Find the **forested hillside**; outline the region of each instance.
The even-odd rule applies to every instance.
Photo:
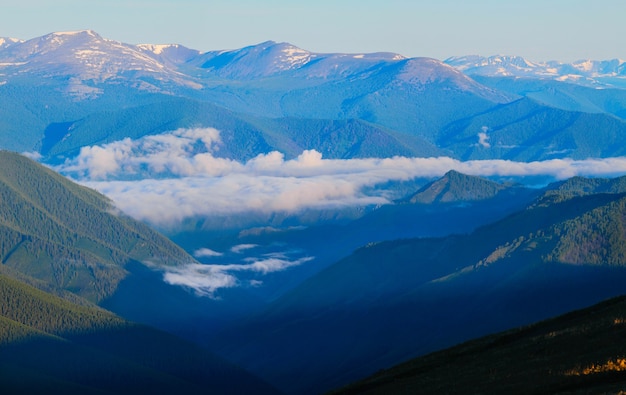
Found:
[[[126,275],[125,265],[132,261],[149,262],[156,265],[173,265],[192,262],[192,258],[176,245],[148,227],[116,211],[108,199],[94,191],[78,185],[25,157],[6,151],[0,151],[0,258],[2,266],[83,296],[92,301],[99,301],[113,293],[117,285]]]

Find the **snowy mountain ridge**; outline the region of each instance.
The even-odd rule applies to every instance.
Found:
[[[518,56],[469,56],[451,57],[442,62],[432,58],[431,63],[393,53],[314,53],[285,42],[268,41],[238,49],[202,52],[176,44],[127,44],[104,38],[92,30],[78,30],[52,33],[25,41],[12,38],[0,38],[0,74],[5,82],[17,76],[34,75],[71,80],[73,85],[68,91],[80,100],[99,93],[97,85],[103,83],[130,84],[142,90],[169,93],[182,89],[200,90],[206,87],[206,80],[225,80],[250,81],[264,78],[285,77],[298,81],[331,80],[351,78],[366,78],[395,66],[401,68],[402,80],[408,83],[422,83],[451,77],[453,72],[442,66],[449,66],[468,76],[511,77],[550,79],[594,87],[626,87],[626,61],[619,59],[597,61],[583,60],[568,64],[555,61],[545,62],[533,62]],[[420,70],[421,65],[431,70],[430,63],[437,64],[431,71]]]
[[[187,76],[177,71],[175,67],[168,67],[167,63],[159,60],[152,52],[148,52],[137,46],[122,43],[104,38],[92,30],[83,30],[79,31],[56,32],[26,41],[19,41],[0,49],[0,73],[7,79],[28,75],[43,77],[47,79],[70,79],[68,93],[80,99],[97,96],[101,89],[95,86],[101,83],[128,83],[130,73],[133,80],[140,80],[140,89],[151,91],[165,91],[169,85],[184,86],[191,88],[201,87]]]
[[[622,136],[626,136],[626,89],[591,89],[556,80],[577,72],[581,81],[601,87],[624,84],[623,61],[581,62],[571,65],[534,63],[519,57],[475,57],[451,58],[446,63],[427,57],[408,58],[394,53],[315,53],[284,42],[268,41],[238,49],[201,52],[176,44],[127,44],[104,38],[91,30],[53,33],[26,41],[5,40],[0,52],[0,113],[6,133],[0,135],[0,147],[23,151],[34,151],[60,161],[76,154],[80,148],[90,144],[104,144],[127,137],[137,138],[184,128],[209,127],[219,129],[225,142],[219,154],[242,162],[271,151],[284,152],[287,158],[297,157],[303,150],[315,149],[328,158],[411,156],[451,156],[457,158],[527,160],[541,158],[624,155]],[[479,78],[479,72],[495,76],[518,73],[528,78]],[[592,127],[606,132],[603,136],[587,133]],[[527,144],[530,135],[542,144]],[[595,76],[590,83],[583,75]]]
[[[571,63],[565,63],[556,61],[540,62],[532,62],[518,56],[509,56],[499,55],[486,57],[475,55],[468,56],[452,57],[447,59],[443,62],[452,66],[470,76],[475,75],[495,77],[511,77],[551,79],[589,86],[602,86],[623,85],[626,78],[626,60],[619,59],[605,60],[581,60]],[[622,82],[616,84],[616,80]]]
[[[7,47],[16,43],[22,42],[22,40],[14,38],[6,37],[0,37],[0,49],[6,48]]]

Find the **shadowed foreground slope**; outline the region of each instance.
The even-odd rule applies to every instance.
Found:
[[[334,395],[363,394],[405,394],[428,393],[465,394],[480,393],[499,394],[584,393],[617,393],[626,387],[626,301],[626,297],[619,297],[596,305],[536,324],[467,342],[455,347],[414,359],[378,373],[368,378],[333,392]]]
[[[191,394],[272,394],[277,392],[267,384],[224,360],[197,346],[168,334],[148,327],[131,323],[97,307],[80,306],[36,289],[0,274],[0,392],[7,394],[19,393],[64,394],[132,394],[141,393],[164,394],[176,393]]]

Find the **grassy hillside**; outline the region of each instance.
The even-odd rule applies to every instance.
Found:
[[[112,393],[119,394],[143,392],[160,393],[275,393],[271,387],[205,350],[165,333],[146,327],[130,323],[102,309],[77,305],[31,287],[0,274],[0,387],[3,393]]]
[[[379,372],[366,379],[332,392],[334,394],[410,394],[422,393],[475,394],[481,393],[498,394],[597,393],[618,393],[626,387],[626,344],[623,340],[626,335],[626,297],[618,297],[583,310],[576,311],[547,321],[470,341],[449,349],[427,355]]]
[[[126,274],[125,265],[132,261],[149,261],[155,264],[173,265],[194,261],[183,250],[150,228],[121,214],[116,213],[108,199],[96,192],[80,186],[25,157],[6,151],[0,151],[0,259],[4,267],[72,292],[97,302],[110,295]]]

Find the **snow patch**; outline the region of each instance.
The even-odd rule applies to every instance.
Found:
[[[284,69],[294,68],[306,64],[310,60],[311,56],[309,52],[296,47],[290,46],[282,49],[280,59],[281,63],[286,64],[286,67],[280,67]]]
[[[164,51],[170,48],[178,48],[178,44],[140,44],[136,46],[138,47],[151,52],[157,55],[161,55]]]
[[[0,37],[0,48],[9,46],[10,45],[23,42],[24,41],[19,39],[13,38],[8,38]]]
[[[52,35],[55,36],[72,36],[81,34],[85,33],[93,37],[95,37],[98,35],[92,30],[78,30],[74,31],[69,31],[53,32]]]

